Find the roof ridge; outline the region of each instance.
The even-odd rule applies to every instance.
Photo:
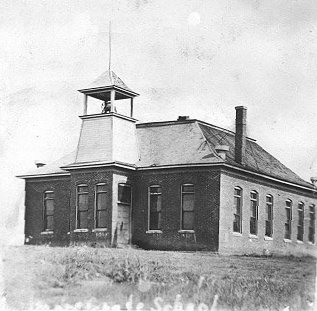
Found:
[[[109,79],[112,85],[114,85],[113,79],[113,75],[114,75],[116,74],[112,71],[107,70],[109,71],[107,72],[109,76]]]
[[[235,135],[235,132],[231,130],[226,129],[222,127],[208,123],[204,121],[198,120],[196,120],[197,122],[210,127],[224,131],[229,133]],[[257,140],[248,136],[246,136],[247,139],[251,141],[256,142]]]
[[[225,162],[224,159],[221,158],[216,151],[214,147],[214,146],[211,145],[206,136],[204,132],[200,126],[199,127],[199,122],[195,122],[198,129],[207,145],[211,153],[215,155],[218,159],[224,162]]]

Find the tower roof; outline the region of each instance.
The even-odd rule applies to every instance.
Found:
[[[128,91],[131,91],[127,85],[123,82],[121,78],[116,75],[113,71],[106,71],[100,75],[89,87],[90,88],[97,88],[109,86],[115,86],[119,87]]]
[[[104,92],[108,92],[109,90],[114,89],[120,93],[116,97],[116,99],[121,99],[133,97],[140,95],[138,93],[134,92],[123,82],[121,78],[116,75],[113,71],[106,71],[98,77],[89,87],[84,89],[80,89],[79,91],[90,96],[100,99],[105,100],[110,96],[105,95]]]

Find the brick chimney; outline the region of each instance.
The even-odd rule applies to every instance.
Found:
[[[243,106],[237,106],[236,108],[235,106],[236,112],[236,121],[235,142],[235,161],[243,165],[245,162],[246,139],[246,122],[247,108]]]

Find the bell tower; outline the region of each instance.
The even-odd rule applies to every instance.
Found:
[[[133,118],[133,99],[140,94],[132,91],[113,71],[105,71],[90,87],[78,90],[84,95],[83,106],[82,124],[80,136],[77,148],[76,158],[75,162],[67,166],[67,169],[71,169],[112,165],[124,166],[128,168],[133,167],[138,160],[138,154],[135,124],[137,120]],[[90,97],[99,100],[102,105],[102,110],[96,114],[87,114]],[[117,113],[116,106],[122,104],[127,104],[127,99],[130,100],[130,111],[129,115],[125,115]]]
[[[87,114],[88,101],[89,97],[97,99],[103,102],[103,108],[102,113],[111,113],[116,112],[116,107],[117,101],[125,99],[130,99],[130,117],[133,118],[133,101],[134,97],[138,96],[139,94],[132,91],[128,87],[113,71],[109,70],[102,74],[89,88],[80,90],[78,91],[84,94],[83,116]]]

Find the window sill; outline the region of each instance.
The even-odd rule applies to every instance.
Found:
[[[90,230],[86,229],[76,229],[72,232],[77,233],[83,232],[87,232]]]
[[[109,230],[106,228],[96,228],[91,230],[93,231],[91,232],[105,232]]]
[[[284,242],[287,243],[292,243],[292,240],[288,239],[284,239]]]
[[[254,239],[258,239],[258,236],[257,235],[249,234],[249,238]]]
[[[52,235],[55,233],[52,231],[44,231],[39,234],[43,235]]]
[[[242,233],[236,232],[231,233],[234,235],[232,236],[242,237]]]
[[[193,230],[179,230],[178,233],[184,234],[188,233],[191,234],[195,234],[195,231]]]
[[[297,240],[297,243],[300,244],[304,244],[304,242],[300,240]]]
[[[311,245],[315,245],[317,244],[310,241],[308,241],[307,244]]]
[[[266,236],[265,235],[264,240],[268,241],[272,241],[274,239],[272,237]]]
[[[160,234],[163,232],[160,230],[150,230],[146,231],[146,234]]]

